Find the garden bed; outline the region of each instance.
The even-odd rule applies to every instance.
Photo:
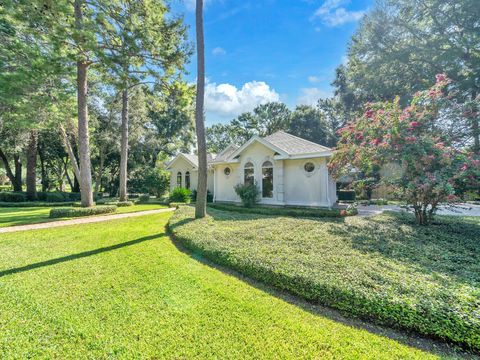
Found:
[[[313,219],[255,215],[230,211],[220,211],[210,206],[207,219],[193,220],[193,207],[185,206],[176,211],[169,224],[170,231],[184,246],[218,263],[232,268],[246,275],[303,297],[308,300],[336,308],[346,313],[461,344],[476,351],[480,350],[480,258],[480,219],[439,217],[435,224],[428,227],[416,226],[411,215],[388,213],[371,218]]]
[[[246,207],[238,205],[223,203],[212,203],[207,205],[211,208],[224,211],[232,211],[251,214],[271,215],[275,215],[295,217],[338,217],[356,215],[357,213],[356,208],[352,207],[350,210],[338,209],[318,208],[296,207],[279,207],[257,205],[252,207]]]

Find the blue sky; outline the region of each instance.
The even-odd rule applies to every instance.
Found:
[[[356,28],[361,17],[373,5],[371,0],[210,0],[205,0],[204,10],[207,81],[206,96],[206,114],[207,125],[228,121],[244,111],[249,111],[260,103],[277,100],[284,102],[292,109],[299,104],[315,103],[320,97],[329,97],[332,93],[331,83],[334,77],[334,70],[344,60],[349,40]],[[195,40],[194,13],[195,0],[178,1],[174,5],[175,12],[184,14],[186,23],[190,26],[190,40]],[[188,67],[190,81],[195,81],[196,67],[194,56]]]

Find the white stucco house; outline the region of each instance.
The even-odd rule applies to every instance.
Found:
[[[332,156],[332,149],[292,135],[285,132],[280,131],[266,137],[254,136],[240,147],[233,145],[229,146],[217,155],[208,154],[208,190],[213,194],[214,202],[241,202],[234,190],[234,186],[238,184],[252,182],[256,183],[260,191],[260,204],[321,207],[330,207],[337,201],[335,181],[330,176],[327,166],[328,159]],[[179,153],[166,165],[171,174],[170,181],[171,191],[176,187],[185,187],[193,190],[197,187],[198,171],[198,160],[196,155]]]

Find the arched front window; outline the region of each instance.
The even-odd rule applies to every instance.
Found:
[[[269,161],[265,161],[262,166],[262,197],[267,198],[272,198],[273,196],[273,164]]]
[[[182,187],[182,174],[183,173],[179,172],[177,174],[177,187],[180,187],[178,188]]]
[[[254,166],[251,162],[247,162],[244,167],[244,183],[247,184],[254,184]]]
[[[185,174],[185,188],[190,189],[190,174],[188,170]]]

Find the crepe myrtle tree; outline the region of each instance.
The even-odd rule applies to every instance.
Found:
[[[448,92],[449,81],[444,74],[438,74],[433,88],[415,94],[409,106],[401,108],[398,98],[391,102],[367,103],[363,114],[339,130],[340,139],[335,153],[329,165],[330,170],[336,179],[346,173],[352,166],[361,171],[367,173],[373,169],[396,166],[397,170],[380,180],[395,186],[408,205],[412,207],[418,224],[423,225],[430,224],[440,203],[452,203],[458,200],[461,189],[468,187],[478,187],[480,183],[480,161],[473,153],[452,146],[454,139],[442,129],[442,115],[456,108],[461,114],[463,108],[456,103]]]

